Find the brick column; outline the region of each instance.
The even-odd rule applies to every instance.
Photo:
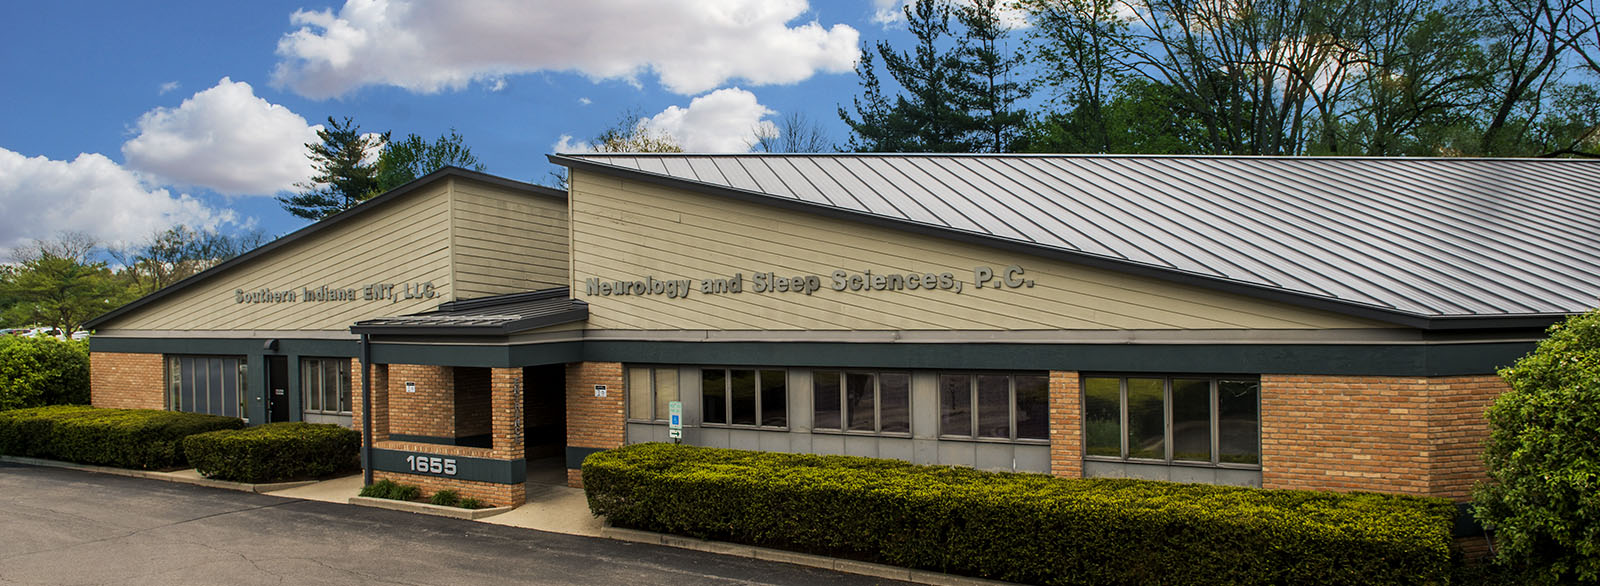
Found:
[[[1431,378],[1429,383],[1431,447],[1433,452],[1431,461],[1429,495],[1464,502],[1470,500],[1472,486],[1478,481],[1488,479],[1481,457],[1484,442],[1489,436],[1489,426],[1484,414],[1500,394],[1510,390],[1509,385],[1496,374]]]
[[[524,436],[524,399],[525,387],[522,368],[494,368],[491,372],[491,392],[493,449],[495,457],[514,460],[524,458],[525,443]]]
[[[164,359],[162,354],[91,352],[90,360],[91,405],[103,408],[166,409]]]
[[[619,363],[586,362],[569,364],[567,368],[566,410],[567,448],[588,448],[611,449],[623,446],[625,430],[623,366]],[[581,470],[568,469],[568,485],[582,488]],[[607,385],[607,397],[595,397],[594,385]]]
[[[387,365],[375,364],[372,367],[372,379],[371,392],[373,401],[372,422],[372,430],[374,443],[388,439],[389,424]],[[352,359],[352,429],[361,430],[363,413],[365,409],[362,385],[363,369],[359,359]]]
[[[1074,371],[1051,371],[1049,378],[1049,425],[1051,472],[1055,476],[1078,478],[1083,476],[1083,449],[1082,445],[1083,431],[1082,397],[1079,374]]]
[[[1264,488],[1345,491],[1372,491],[1424,495],[1431,493],[1430,468],[1433,458],[1429,414],[1429,379],[1418,377],[1268,375],[1261,376],[1261,418],[1262,482]]]

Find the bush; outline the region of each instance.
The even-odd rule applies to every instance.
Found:
[[[90,398],[88,341],[60,340],[53,337],[0,336],[0,410],[36,407],[50,405],[87,404]]]
[[[430,504],[453,507],[459,507],[461,500],[458,493],[453,490],[446,489],[435,492],[429,499]]]
[[[414,501],[420,498],[421,492],[419,487],[412,485],[408,485],[385,479],[363,487],[358,496],[365,497],[407,501]]]
[[[458,506],[465,509],[478,509],[485,508],[484,502],[472,497],[462,498]]]
[[[314,478],[359,468],[360,433],[335,424],[314,424],[299,422],[283,422],[267,424],[247,429],[218,431],[191,436],[184,440],[185,451],[198,472],[207,477],[240,482],[263,483],[305,478]]]
[[[1450,578],[1454,506],[1446,500],[1367,493],[1335,494],[1112,479],[1063,479],[1037,474],[993,473],[963,468],[920,466],[890,460],[741,451],[658,444],[637,444],[589,456],[582,467],[590,510],[619,526],[860,559],[911,567],[1021,582],[1051,584],[1443,584]]]
[[[121,409],[102,409],[85,406],[52,406],[0,412],[0,454],[43,458],[89,464],[141,469],[164,469],[182,467],[188,463],[182,442],[185,437],[216,430],[242,428],[244,423],[239,418],[155,410]]]
[[[1494,528],[1500,562],[1519,568],[1536,583],[1600,583],[1600,472],[1600,363],[1600,312],[1593,311],[1552,326],[1535,351],[1499,373],[1512,389],[1498,397],[1486,414],[1491,427],[1483,458],[1493,482],[1478,486],[1474,495],[1474,514],[1487,527]]]

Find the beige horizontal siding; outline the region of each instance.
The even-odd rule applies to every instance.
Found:
[[[449,203],[445,183],[384,203],[383,207],[301,239],[254,260],[211,277],[159,301],[103,324],[101,330],[109,333],[118,330],[314,330],[341,331],[360,319],[407,314],[428,310],[452,298],[449,261]],[[430,282],[436,287],[436,298],[411,300],[268,303],[235,303],[235,290],[255,291],[263,287],[300,292],[305,287],[356,288],[375,283],[394,284],[403,291],[403,283]]]
[[[455,289],[458,297],[464,299],[564,286],[568,281],[566,205],[562,200],[523,193],[476,181],[457,179],[453,181],[452,228],[452,250]]]
[[[579,172],[574,173],[572,197],[573,285],[575,297],[591,303],[589,327],[597,329],[813,330],[1264,329],[1305,329],[1385,327],[1373,322],[986,247],[637,182]],[[746,293],[709,295],[695,291],[686,297],[585,295],[584,280],[592,276],[605,280],[688,279],[724,278],[743,272]],[[965,284],[961,294],[946,290],[834,291],[827,286],[836,268],[855,273],[952,273]],[[749,291],[751,274],[770,271],[785,276],[819,275],[824,287],[809,297],[794,293],[756,293]],[[1007,265],[1021,265],[1034,288],[974,290],[972,269],[984,265],[1001,272]]]

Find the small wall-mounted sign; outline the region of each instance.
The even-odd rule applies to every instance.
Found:
[[[607,397],[607,385],[594,385],[594,396],[600,398]]]
[[[405,392],[410,393],[415,393],[417,388],[416,382],[407,381],[405,384]]]

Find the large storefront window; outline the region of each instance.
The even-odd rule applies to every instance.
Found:
[[[241,417],[244,411],[243,403],[245,396],[247,363],[243,357],[225,356],[167,356],[167,407],[171,410],[237,417]]]
[[[787,372],[782,370],[734,369],[701,369],[703,423],[711,425],[739,425],[783,428],[787,425]]]
[[[1016,440],[1048,440],[1049,426],[1048,405],[1048,375],[970,374],[941,374],[939,378],[940,414],[940,435],[944,437]]]
[[[1174,463],[1260,465],[1259,380],[1227,377],[1090,377],[1083,378],[1084,399],[1085,455],[1090,458],[1163,461]]]
[[[628,412],[627,419],[645,421],[666,421],[669,414],[669,402],[679,401],[678,372],[676,368],[663,368],[629,367],[626,376]]]
[[[901,372],[849,372],[820,370],[813,373],[814,429],[872,433],[905,434],[910,433],[910,374]]]
[[[351,386],[350,359],[326,358],[302,358],[300,368],[302,400],[303,410],[307,413],[318,413],[332,415],[348,415],[352,414],[351,401]]]

